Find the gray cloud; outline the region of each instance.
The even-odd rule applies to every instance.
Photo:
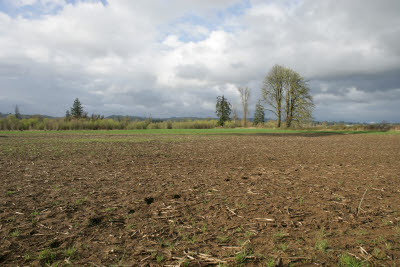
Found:
[[[234,104],[239,106],[238,86],[249,86],[252,90],[250,114],[254,112],[254,105],[259,97],[261,84],[265,75],[274,64],[283,64],[296,70],[308,79],[316,102],[315,118],[319,120],[399,121],[400,99],[400,50],[398,45],[400,33],[399,1],[343,1],[273,1],[251,0],[247,6],[244,1],[216,0],[198,1],[175,0],[171,1],[152,0],[148,1],[109,0],[107,5],[93,1],[80,1],[73,5],[60,0],[57,5],[60,11],[31,18],[13,16],[0,12],[0,112],[12,112],[17,103],[23,113],[40,113],[62,116],[75,97],[79,97],[89,112],[112,114],[148,115],[164,117],[173,116],[214,116],[216,96],[223,94]],[[227,11],[231,9],[240,8],[240,12]]]

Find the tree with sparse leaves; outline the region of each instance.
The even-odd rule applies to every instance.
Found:
[[[267,103],[268,107],[267,110],[271,111],[277,118],[277,126],[281,128],[282,119],[284,119],[286,127],[291,127],[294,122],[301,124],[312,119],[312,113],[314,106],[312,97],[310,94],[310,90],[305,79],[294,70],[278,65],[274,65],[264,79],[263,86],[261,90],[263,99]]]
[[[265,113],[264,108],[261,103],[261,100],[259,100],[257,104],[256,104],[254,116],[253,123],[253,125],[263,124],[265,120]]]
[[[307,122],[312,119],[312,113],[314,106],[312,97],[310,93],[310,90],[306,82],[302,76],[295,71],[288,68],[285,75],[285,92],[284,96],[285,104],[285,123],[287,128],[291,127],[294,122],[299,124]]]
[[[216,109],[216,113],[218,117],[219,118],[218,123],[219,126],[223,126],[225,122],[230,120],[230,115],[232,111],[231,109],[231,105],[224,96],[218,96],[217,99]]]
[[[285,77],[285,68],[280,65],[274,65],[268,73],[265,78],[263,82],[263,86],[261,90],[263,99],[268,105],[268,110],[275,114],[277,118],[277,127],[281,127],[282,113],[282,105],[283,93]]]
[[[71,108],[71,112],[70,112],[72,117],[76,119],[82,118],[83,117],[85,113],[83,109],[82,105],[78,98],[76,98],[74,102],[72,107]]]

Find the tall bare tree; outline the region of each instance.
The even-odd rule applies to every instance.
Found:
[[[231,119],[236,125],[236,123],[238,119],[238,114],[236,105],[232,105],[231,114]]]
[[[268,105],[267,111],[268,110],[275,114],[277,118],[277,126],[280,127],[282,118],[282,102],[284,90],[285,76],[285,72],[286,72],[284,67],[280,65],[274,65],[265,77],[261,91],[262,91],[262,98]]]
[[[247,124],[248,104],[248,101],[250,97],[250,89],[247,87],[239,87],[238,90],[240,94],[241,101],[243,112],[243,124],[245,128]]]

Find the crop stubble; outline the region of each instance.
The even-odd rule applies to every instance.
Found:
[[[400,264],[400,188],[399,183],[400,163],[400,137],[396,135],[289,134],[193,135],[117,135],[98,136],[94,133],[83,135],[56,134],[9,135],[0,137],[1,212],[0,217],[0,265],[32,264],[36,265],[54,262],[82,265],[184,265],[201,265],[221,263],[232,265],[243,263],[250,266],[256,266],[280,259],[286,264],[337,264],[339,255],[350,255],[373,264]],[[46,250],[51,251],[55,257],[43,258],[38,256]],[[77,251],[71,255],[64,252],[70,247]],[[357,208],[366,189],[361,209]]]

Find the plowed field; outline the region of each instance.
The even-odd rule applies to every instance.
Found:
[[[328,265],[346,264],[352,261],[363,264],[393,266],[400,265],[400,135],[333,134],[223,134],[201,135],[157,134],[99,134],[95,132],[78,134],[58,133],[9,134],[0,136],[0,266],[33,265],[154,266],[202,266],[215,264],[223,266]]]

